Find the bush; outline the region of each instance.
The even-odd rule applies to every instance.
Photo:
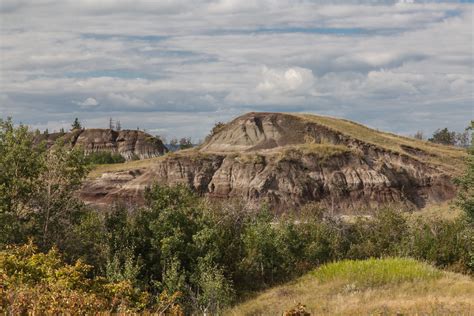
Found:
[[[124,157],[117,153],[113,153],[108,151],[97,151],[99,152],[94,152],[87,155],[86,158],[86,162],[89,164],[111,164],[122,163],[126,161]]]
[[[129,313],[148,310],[162,309],[164,302],[153,298],[150,294],[133,287],[130,282],[108,282],[103,278],[91,278],[87,276],[92,267],[79,261],[72,265],[64,263],[58,251],[53,249],[46,253],[39,253],[31,242],[22,246],[9,247],[5,250],[0,252],[0,312],[8,314],[88,314],[104,312],[112,312]],[[180,315],[180,309],[177,303],[166,301],[168,307],[165,311],[174,311],[176,315]]]

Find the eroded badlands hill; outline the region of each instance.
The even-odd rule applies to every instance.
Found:
[[[310,115],[274,113],[248,113],[230,122],[214,133],[202,146],[152,159],[99,168],[92,173],[81,193],[83,199],[94,204],[109,204],[119,200],[135,205],[141,203],[144,188],[155,182],[164,185],[186,184],[201,194],[214,198],[241,198],[253,206],[265,201],[279,211],[299,206],[311,201],[316,201],[328,206],[343,209],[370,208],[392,203],[400,203],[421,208],[431,202],[438,202],[452,198],[456,192],[450,178],[462,170],[465,154],[462,150],[398,136],[373,130],[356,123],[339,119]]]
[[[63,137],[65,141],[73,146],[81,146],[86,154],[97,152],[106,151],[122,155],[126,160],[154,158],[162,155],[168,151],[161,140],[153,136],[142,131],[134,130],[125,130],[117,131],[109,129],[77,129],[65,134],[57,133],[50,134],[47,136],[43,135],[36,141],[46,141],[48,145],[52,145],[58,138]]]

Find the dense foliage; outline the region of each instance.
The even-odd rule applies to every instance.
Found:
[[[147,292],[134,288],[129,281],[111,282],[102,277],[91,278],[87,276],[92,267],[78,260],[73,265],[65,264],[55,247],[46,253],[39,253],[31,242],[22,246],[11,246],[0,252],[0,313],[13,315],[32,314],[90,314],[100,312],[107,312],[132,313],[138,311],[159,312],[171,315],[183,315],[182,310],[175,301],[180,294],[168,295],[164,293],[159,296],[154,296]]]
[[[471,221],[474,223],[474,136],[471,139],[471,145],[468,151],[467,166],[465,174],[457,179],[455,180],[459,187],[458,204],[466,213]],[[471,121],[471,130],[474,130],[474,121]]]
[[[118,153],[114,153],[107,151],[101,151],[97,152],[91,153],[86,156],[86,162],[89,164],[110,164],[121,163],[125,162],[125,158],[119,154]]]
[[[309,204],[297,213],[276,217],[265,206],[258,210],[249,210],[237,201],[213,205],[182,186],[172,187],[154,186],[146,190],[146,206],[133,210],[118,206],[100,212],[86,207],[73,195],[87,172],[87,159],[80,152],[71,150],[59,143],[49,150],[41,146],[32,146],[32,137],[25,126],[14,127],[8,119],[0,122],[0,250],[0,298],[0,312],[21,313],[27,310],[41,314],[45,311],[60,313],[100,311],[125,312],[166,310],[170,313],[190,312],[214,314],[246,294],[293,278],[319,265],[336,260],[394,256],[412,257],[461,272],[472,272],[473,225],[463,217],[454,220],[426,219],[413,220],[393,209],[380,210],[372,217],[361,217],[354,221],[345,221],[331,215],[316,204]],[[472,168],[460,181],[467,203],[467,211],[472,197]],[[19,247],[10,245],[27,243]]]

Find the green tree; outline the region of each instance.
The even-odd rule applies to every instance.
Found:
[[[0,244],[24,242],[28,236],[34,237],[41,247],[48,248],[54,244],[58,245],[64,243],[68,234],[82,207],[82,203],[75,197],[75,192],[79,187],[88,170],[87,170],[82,152],[78,150],[71,150],[61,142],[56,143],[53,147],[47,150],[44,144],[34,144],[34,135],[24,126],[13,127],[12,120],[0,121]]]
[[[184,137],[179,140],[179,147],[181,150],[184,149],[192,148],[193,146],[192,142],[190,137]]]
[[[42,157],[45,151],[45,146],[34,146],[34,134],[29,131],[27,127],[22,125],[15,128],[10,118],[4,121],[0,118],[0,245],[5,243],[25,241],[25,229],[29,216],[34,210],[31,204],[31,200],[41,184],[39,177],[43,171],[44,166]]]
[[[197,286],[196,292],[190,296],[194,303],[204,315],[217,315],[225,307],[229,305],[233,301],[234,291],[231,282],[225,278],[223,271],[216,266],[209,265],[208,263],[201,262],[198,267],[197,276],[195,283]]]
[[[455,145],[456,143],[456,132],[452,131],[451,133],[448,129],[449,128],[444,128],[442,129],[438,129],[434,132],[432,137],[428,140],[435,143],[437,143],[447,145]]]
[[[474,222],[474,136],[471,140],[471,145],[468,150],[467,165],[466,171],[464,175],[456,179],[455,181],[459,188],[458,199],[458,204],[465,212],[470,219],[470,220]],[[474,129],[474,121],[471,121],[471,130]]]
[[[78,118],[76,117],[74,121],[71,126],[72,126],[72,129],[70,130],[81,129],[82,129],[82,126]]]
[[[34,221],[34,225],[39,225],[38,232],[41,230],[39,243],[46,249],[55,244],[60,245],[64,239],[64,235],[75,220],[75,216],[81,211],[82,203],[75,195],[75,191],[79,188],[88,172],[83,151],[79,149],[68,149],[60,139],[55,145],[42,154],[42,169],[38,179],[41,185],[37,186],[34,195],[29,202],[36,211],[31,217]]]

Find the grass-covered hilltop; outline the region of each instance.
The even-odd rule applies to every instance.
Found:
[[[0,314],[16,315],[73,314],[242,315],[470,315],[474,312],[474,147],[462,149],[376,131],[350,121],[310,115],[271,113],[248,113],[227,124],[219,124],[200,146],[149,159],[119,162],[113,156],[91,153],[61,137],[50,143],[41,142],[27,126],[14,126],[11,120],[0,120]]]

